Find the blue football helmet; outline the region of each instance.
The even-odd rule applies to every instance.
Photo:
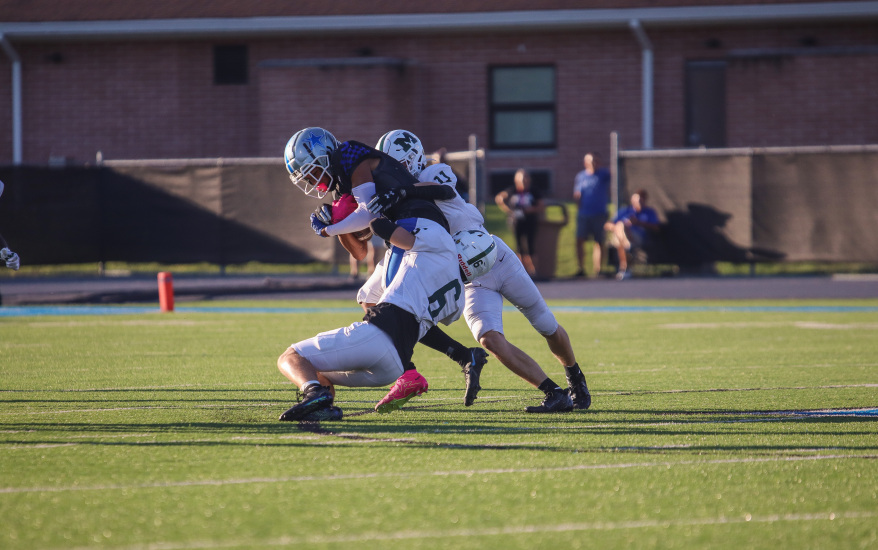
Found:
[[[331,173],[330,158],[332,154],[338,147],[338,141],[330,132],[318,127],[309,127],[295,133],[287,142],[284,152],[284,160],[291,181],[307,195],[321,198],[335,187],[338,179]],[[325,176],[329,176],[327,180],[323,180]]]

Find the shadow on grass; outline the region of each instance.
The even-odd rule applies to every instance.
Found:
[[[61,422],[15,422],[2,424],[5,435],[0,446],[53,446],[74,445],[121,447],[305,447],[325,446],[327,439],[365,446],[388,445],[396,447],[564,453],[624,453],[673,455],[728,454],[738,456],[803,456],[823,452],[869,453],[877,459],[878,445],[874,430],[853,428],[874,426],[875,417],[831,417],[791,416],[788,411],[652,411],[649,419],[632,421],[629,416],[643,411],[582,412],[536,415],[498,410],[471,408],[465,411],[438,411],[436,406],[413,406],[388,415],[379,415],[370,411],[354,412],[343,421],[286,423],[267,418],[264,408],[237,410],[235,414],[247,414],[250,418],[210,422]],[[809,441],[819,437],[856,437],[862,439],[836,444],[800,444],[792,441]],[[692,437],[732,438],[733,442],[713,445],[680,443]],[[643,445],[607,445],[608,438],[619,438],[629,442],[631,436],[652,437]],[[741,442],[742,437],[782,437],[791,442],[774,444]],[[785,429],[753,430],[743,426],[766,422],[785,422]],[[514,441],[522,435],[551,438],[551,444]],[[705,424],[723,424],[723,430],[694,428]],[[319,436],[315,439],[301,440],[291,437],[298,434]],[[469,436],[472,441],[450,441]],[[692,415],[701,416],[704,420],[692,420]]]

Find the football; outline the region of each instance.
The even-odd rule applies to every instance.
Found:
[[[357,209],[357,203],[352,194],[345,194],[332,203],[332,223],[335,224],[346,218]],[[370,239],[372,235],[371,229],[367,228],[351,233],[360,241],[366,241]]]

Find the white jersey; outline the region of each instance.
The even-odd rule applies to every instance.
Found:
[[[417,225],[411,230],[415,235],[415,243],[411,250],[403,252],[400,264],[390,276],[390,280],[383,292],[379,302],[391,303],[413,314],[418,320],[420,327],[419,339],[433,326],[440,322],[447,325],[461,317],[464,300],[463,283],[460,279],[456,247],[451,236],[442,226],[428,219],[417,218]],[[394,268],[385,264],[385,270]]]
[[[449,224],[451,235],[459,231],[469,229],[486,231],[484,227],[484,218],[477,207],[467,202],[455,192],[454,198],[446,200],[438,200],[434,203],[439,207]],[[456,188],[457,178],[449,165],[443,163],[439,163],[426,167],[417,178],[423,182],[434,182]]]
[[[502,311],[504,297],[523,313],[537,331],[545,336],[557,331],[558,323],[519,259],[511,249],[498,236],[493,236],[498,248],[497,261],[490,271],[466,285],[465,310],[464,317],[476,341],[489,331],[503,332]],[[456,194],[452,199],[434,201],[448,220],[451,233],[468,229],[485,230],[483,217],[478,209]],[[430,181],[454,187],[458,180],[448,165],[440,163],[424,168],[419,177],[419,181]]]

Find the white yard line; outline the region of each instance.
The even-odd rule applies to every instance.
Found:
[[[0,494],[31,493],[54,493],[78,491],[110,491],[157,488],[219,486],[256,484],[323,482],[350,480],[397,478],[405,477],[420,478],[427,476],[440,477],[486,475],[501,475],[531,473],[626,469],[639,468],[669,468],[679,466],[693,466],[807,461],[861,459],[871,460],[878,459],[878,455],[866,455],[844,454],[836,455],[762,457],[731,458],[707,460],[692,460],[607,464],[594,464],[554,467],[434,471],[430,472],[386,472],[328,475],[276,477],[269,478],[213,479],[192,481],[160,482],[127,485],[117,484],[109,485],[50,487],[10,487],[0,488]]]
[[[461,529],[374,532],[346,535],[322,535],[288,536],[266,539],[246,539],[179,542],[160,542],[125,546],[109,547],[104,545],[74,548],[65,550],[89,550],[93,549],[116,550],[185,550],[242,547],[276,547],[312,544],[332,544],[428,539],[438,539],[483,537],[587,531],[620,531],[634,529],[724,525],[753,523],[758,524],[767,524],[783,522],[829,522],[841,520],[857,520],[872,519],[878,515],[876,511],[849,511],[802,514],[773,514],[761,516],[748,513],[738,516],[722,516],[701,518],[653,519],[606,522],[565,523],[550,525],[525,525]]]

